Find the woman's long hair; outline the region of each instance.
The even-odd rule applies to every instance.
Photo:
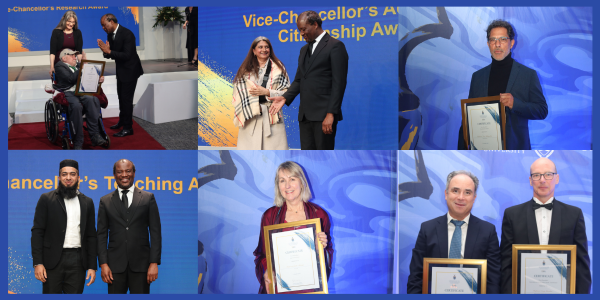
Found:
[[[245,74],[250,73],[255,74],[255,76],[258,76],[260,66],[257,57],[254,55],[253,50],[259,42],[264,41],[267,43],[270,49],[270,59],[285,73],[285,68],[283,64],[276,56],[274,52],[273,48],[269,39],[263,36],[258,36],[253,42],[246,57],[240,67],[235,77],[233,82],[235,83],[245,75]]]
[[[70,18],[74,18],[75,22],[73,29],[74,30],[78,29],[78,21],[77,16],[75,12],[71,10],[68,10],[63,16],[55,29],[65,30],[66,28],[66,23]]]

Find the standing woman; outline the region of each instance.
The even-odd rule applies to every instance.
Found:
[[[283,117],[281,110],[272,114],[268,111],[272,103],[266,98],[271,97],[282,96],[290,85],[289,77],[282,62],[275,55],[269,39],[263,36],[259,36],[252,43],[248,53],[237,73],[233,81],[233,98],[232,103],[234,110],[234,125],[239,128],[237,146],[238,150],[289,150]]]
[[[316,236],[324,250],[325,263],[328,280],[332,266],[332,257],[334,250],[331,243],[331,237],[330,233],[331,225],[327,212],[319,206],[308,201],[312,196],[304,173],[302,169],[297,163],[291,161],[287,161],[279,165],[275,179],[275,193],[274,206],[266,210],[263,215],[261,221],[259,243],[253,254],[255,255],[255,273],[260,285],[259,294],[267,294],[266,287],[272,283],[272,278],[268,277],[264,235],[263,229],[265,226],[319,218],[321,223],[321,232]],[[305,293],[312,292],[313,290],[295,291],[294,293]],[[298,230],[303,227],[297,227]]]
[[[54,71],[54,65],[60,61],[59,55],[62,50],[67,48],[72,49],[81,53],[77,56],[78,62],[86,58],[86,54],[82,51],[83,43],[82,34],[78,27],[78,22],[77,17],[74,11],[68,10],[63,16],[55,29],[53,30],[50,43],[50,76],[51,78]]]
[[[188,61],[197,66],[198,64],[198,11],[198,7],[186,7],[185,11],[186,17],[186,21],[183,27],[184,30],[187,26],[187,36],[186,47],[188,50]]]

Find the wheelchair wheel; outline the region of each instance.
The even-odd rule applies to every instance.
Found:
[[[55,104],[52,99],[51,99],[46,102],[45,107],[44,117],[45,121],[45,127],[48,140],[52,143],[54,143],[59,135],[58,128],[58,122],[59,124],[58,116]]]
[[[66,137],[62,137],[62,149],[65,150],[70,150],[71,148],[70,144],[70,140]]]

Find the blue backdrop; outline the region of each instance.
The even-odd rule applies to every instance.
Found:
[[[469,89],[472,73],[490,64],[492,59],[486,41],[486,28],[492,20],[503,19],[512,23],[516,33],[512,56],[518,62],[537,71],[548,106],[549,112],[546,120],[530,120],[529,125],[532,149],[567,149],[572,150],[591,149],[592,99],[592,7],[439,7],[423,8],[401,7],[399,17],[399,49],[413,48],[412,53],[400,50],[400,76],[406,75],[406,82],[399,90],[407,95],[400,97],[400,149],[456,149],[461,121],[460,100],[468,98]],[[430,24],[424,32],[412,33],[415,28]],[[436,24],[441,22],[446,15],[450,23]]]
[[[136,38],[136,46],[140,46],[139,31],[139,15],[137,7],[130,7],[78,6],[74,7],[64,6],[41,6],[39,11],[19,11],[20,7],[9,8],[8,17],[9,47],[14,43],[18,48],[17,44],[29,51],[49,51],[51,35],[53,30],[57,25],[66,11],[70,9],[76,13],[78,20],[78,29],[82,31],[83,43],[83,49],[87,49],[92,48],[97,49],[97,39],[101,39],[106,42],[106,34],[103,30],[100,24],[100,20],[103,15],[107,13],[113,13],[117,18],[118,22],[133,32]],[[12,36],[16,41],[10,40]]]
[[[533,195],[533,190],[529,183],[529,167],[538,157],[547,157],[555,163],[561,179],[555,190],[555,197],[562,202],[581,208],[584,215],[592,273],[593,267],[592,165],[592,151],[487,151],[416,151],[398,151],[398,213],[396,229],[396,266],[394,292],[402,294],[406,293],[410,261],[421,223],[443,215],[448,211],[444,195],[446,180],[449,173],[456,170],[468,170],[478,177],[480,183],[472,210],[472,214],[495,225],[499,241],[501,237],[502,220],[504,211],[508,207],[523,203],[531,199]],[[422,158],[417,166],[414,159],[422,152]]]
[[[15,293],[42,293],[42,283],[35,279],[31,251],[31,230],[36,206],[41,194],[54,190],[55,179],[58,175],[60,161],[64,159],[74,159],[79,162],[80,178],[80,191],[94,201],[97,222],[98,205],[101,197],[112,192],[116,187],[110,186],[107,177],[111,178],[110,184],[115,184],[112,172],[113,163],[122,158],[130,159],[136,166],[136,186],[154,193],[160,213],[162,230],[162,254],[157,281],[151,284],[151,293],[189,294],[196,293],[196,258],[197,245],[195,240],[197,219],[194,210],[197,202],[196,189],[197,183],[195,165],[188,162],[196,160],[196,153],[192,151],[110,151],[106,152],[72,151],[29,151],[21,150],[8,152],[8,290]],[[84,293],[107,293],[107,284],[102,282],[99,268],[94,282],[90,287],[85,286]],[[171,188],[165,183],[165,179],[171,181]],[[158,186],[160,180],[160,191]]]
[[[332,224],[331,233],[334,250],[332,273],[328,283],[330,293],[391,293],[393,258],[393,230],[395,215],[396,151],[202,151],[198,152],[199,177],[198,224],[198,238],[204,245],[204,257],[208,265],[208,271],[203,279],[205,283],[204,293],[258,293],[259,283],[256,278],[253,252],[258,245],[261,217],[264,211],[273,205],[275,172],[279,164],[288,160],[295,161],[304,168],[313,196],[313,201],[328,212]]]
[[[336,138],[336,149],[397,149],[398,128],[396,112],[397,68],[396,41],[398,16],[396,7],[280,7],[276,8],[260,7],[204,7],[200,10],[199,39],[204,42],[199,46],[199,146],[236,146],[238,129],[233,126],[232,87],[231,82],[247,54],[254,39],[259,36],[265,36],[270,39],[274,52],[286,67],[291,80],[295,77],[300,49],[306,42],[298,40],[295,15],[312,8],[324,17],[322,28],[345,44],[349,57],[348,79],[342,106],[344,120],[339,123]],[[300,148],[298,119],[299,94],[290,107],[284,106],[283,111],[290,148]],[[268,25],[264,23],[266,17],[276,20]],[[290,15],[295,19],[290,22]]]

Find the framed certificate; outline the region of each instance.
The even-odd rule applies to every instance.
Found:
[[[513,245],[512,252],[512,294],[575,294],[576,254],[577,249],[575,245]]]
[[[423,265],[423,294],[486,294],[487,272],[487,260],[483,259],[457,259],[435,258],[424,258]]]
[[[105,66],[105,62],[103,61],[81,60],[76,86],[75,95],[94,95],[99,94],[100,87],[101,83],[98,82],[103,75]]]
[[[265,226],[264,231],[267,266],[268,275],[272,282],[267,288],[268,293],[273,294],[298,293],[307,293],[328,294],[326,268],[323,248],[316,237],[321,230],[320,218],[308,220]]]
[[[506,125],[505,107],[500,101],[500,96],[465,99],[461,100],[463,135],[466,144],[466,148],[470,150],[505,150],[506,146],[505,123]]]

